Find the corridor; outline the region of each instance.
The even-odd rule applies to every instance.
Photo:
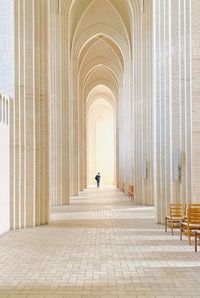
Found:
[[[135,206],[116,189],[108,188],[97,189],[91,188],[81,193],[80,197],[74,197],[69,206],[51,208],[51,225],[21,230],[10,231],[0,237],[0,297],[57,298],[65,297],[72,298],[109,298],[158,297],[200,297],[200,252],[195,253],[193,246],[189,246],[186,240],[179,242],[178,230],[172,238],[170,232],[165,234],[163,226],[154,223],[154,207]]]

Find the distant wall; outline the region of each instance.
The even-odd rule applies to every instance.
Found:
[[[114,138],[115,140],[114,131],[114,117],[112,108],[106,100],[102,99],[98,99],[93,103],[89,109],[88,116],[88,179],[88,185],[96,184],[94,178],[99,171],[101,174],[101,184],[109,185],[113,185],[115,181],[114,175],[115,163]]]

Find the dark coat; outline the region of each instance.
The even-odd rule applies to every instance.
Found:
[[[97,174],[95,177],[95,181],[96,179],[99,183],[101,176]]]

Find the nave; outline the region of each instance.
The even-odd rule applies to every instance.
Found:
[[[93,187],[82,192],[79,197],[73,197],[69,206],[55,207],[51,209],[51,224],[34,228],[11,231],[0,236],[0,297],[55,298],[101,298],[166,297],[200,297],[200,254],[194,252],[194,246],[189,246],[186,236],[183,241],[179,241],[179,230],[175,231],[174,236],[164,232],[164,226],[155,224],[154,207],[134,206],[128,198],[116,189],[107,187],[98,189]]]

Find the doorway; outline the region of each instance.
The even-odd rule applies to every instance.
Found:
[[[109,102],[103,98],[99,98],[90,105],[88,109],[87,126],[87,158],[88,186],[96,184],[94,177],[99,171],[101,175],[101,185],[115,185],[115,122],[115,118],[113,106]]]

